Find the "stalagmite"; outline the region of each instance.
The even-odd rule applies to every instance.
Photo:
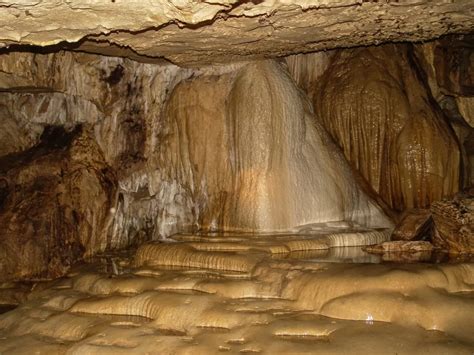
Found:
[[[244,66],[239,72],[217,77],[199,77],[182,83],[176,87],[168,102],[160,147],[163,187],[176,186],[165,191],[179,197],[168,209],[176,211],[187,211],[178,216],[181,226],[190,228],[194,225],[207,230],[231,230],[269,232],[282,231],[296,231],[301,227],[312,224],[336,221],[347,221],[369,227],[390,227],[390,223],[381,210],[357,185],[347,164],[320,124],[314,120],[310,104],[298,90],[284,67],[277,62],[263,61]]]

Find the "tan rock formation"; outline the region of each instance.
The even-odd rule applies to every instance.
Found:
[[[435,38],[447,33],[459,33],[471,31],[474,25],[473,4],[468,0],[452,2],[439,1],[407,1],[367,2],[356,0],[323,1],[319,0],[307,0],[298,2],[269,1],[240,2],[236,0],[226,0],[207,2],[187,1],[106,1],[98,3],[89,1],[59,2],[51,0],[37,1],[13,1],[3,2],[0,8],[0,43],[6,46],[16,44],[47,45],[60,44],[86,51],[136,57],[138,53],[145,60],[155,57],[164,57],[178,64],[202,64],[263,57],[278,56],[331,48],[375,44],[385,41],[417,41]]]
[[[36,161],[28,161],[23,168],[31,170],[31,183],[48,171],[54,171],[54,183],[39,197],[27,189],[14,199],[34,200],[21,214],[44,203],[43,198],[52,204],[51,195],[63,184],[69,186],[58,206],[69,206],[72,200],[79,211],[88,210],[76,218],[86,218],[88,231],[80,230],[70,237],[78,248],[74,253],[65,255],[56,272],[54,266],[39,270],[42,260],[34,261],[24,258],[26,275],[52,275],[59,275],[67,269],[67,263],[82,256],[84,247],[87,255],[109,248],[117,248],[191,229],[214,230],[241,230],[261,232],[309,230],[328,227],[327,222],[348,226],[390,227],[391,223],[378,206],[359,187],[342,155],[312,114],[311,106],[295,85],[284,66],[272,61],[189,70],[170,65],[161,66],[139,63],[126,59],[67,52],[44,55],[17,52],[1,57],[0,96],[4,114],[4,131],[0,131],[0,142],[5,142],[2,153],[21,156],[26,148],[34,152],[45,127],[52,125],[70,130],[79,125],[83,126],[90,140],[83,151],[68,152],[67,145],[55,161],[53,152],[42,161],[44,172],[36,167]],[[84,155],[93,146],[90,156],[81,158],[95,171],[89,179],[69,182],[67,173],[62,178],[55,175],[70,156]],[[4,195],[14,198],[9,189],[22,168],[5,165],[4,174],[13,174],[8,180]],[[5,205],[5,223],[15,223],[14,203]],[[37,246],[36,253],[48,255],[51,251],[48,245]],[[16,230],[11,235],[9,248],[23,248],[22,243],[13,247]],[[112,186],[103,192],[103,179],[113,180]],[[100,172],[107,166],[113,171],[113,178]],[[50,219],[41,210],[38,219]],[[48,234],[50,231],[34,230],[30,233]],[[70,224],[69,214],[64,221],[64,229]]]
[[[457,140],[452,130],[445,120],[439,108],[431,101],[429,92],[417,73],[413,58],[408,47],[387,45],[383,46],[341,51],[334,55],[319,83],[314,85],[311,91],[317,116],[342,148],[346,157],[370,184],[375,191],[394,209],[401,211],[407,208],[426,207],[432,202],[446,196],[450,196],[459,190],[459,174],[460,154]]]
[[[116,257],[120,275],[104,272],[104,264],[98,263],[82,268],[30,295],[28,302],[13,311],[0,316],[0,353],[29,352],[32,348],[41,353],[86,353],[90,354],[151,353],[155,352],[185,354],[230,352],[356,354],[366,354],[368,350],[378,353],[419,353],[427,350],[433,354],[457,353],[468,354],[472,351],[474,316],[472,299],[474,270],[472,264],[438,265],[416,264],[411,265],[326,263],[297,258],[285,246],[301,238],[293,236],[258,237],[235,234],[224,243],[208,236],[189,235],[174,243],[156,243],[143,246],[132,262],[130,257]],[[316,242],[319,238],[306,236],[306,240]],[[196,254],[196,246],[203,246]],[[241,246],[252,247],[251,252]]]
[[[472,128],[474,128],[474,97],[457,97],[456,100],[458,105],[459,111],[462,116],[470,126]]]
[[[431,244],[424,242],[388,242],[395,213],[414,208],[431,208],[436,229],[434,244],[456,252],[473,252],[472,198],[433,202],[471,185],[474,177],[474,78],[471,37],[449,37],[414,48],[410,45],[362,46],[409,41],[425,41],[449,34],[464,34],[474,29],[473,1],[396,1],[324,0],[282,1],[195,0],[103,1],[0,1],[0,305],[0,313],[29,296],[26,304],[0,318],[0,352],[85,353],[210,353],[219,352],[342,353],[391,352],[428,353],[472,353],[473,264],[439,265],[397,265],[335,264],[339,261],[358,262],[431,260]],[[406,215],[393,235],[400,239],[421,239],[432,223],[428,213]],[[103,251],[102,262],[89,264],[48,285],[33,284],[34,280],[64,276],[75,262]],[[134,255],[112,254],[110,250],[142,244]],[[366,254],[359,246],[373,245],[382,255]],[[31,283],[3,282],[29,278]],[[405,340],[393,342],[393,333]]]
[[[166,80],[170,79],[179,68],[172,66],[147,65],[128,60],[68,52],[59,52],[47,55],[19,52],[0,56],[0,107],[6,129],[0,133],[0,141],[8,141],[8,137],[18,137],[13,140],[15,144],[3,149],[2,153],[29,148],[37,142],[45,125],[62,125],[69,128],[79,124],[94,126],[94,133],[108,163],[118,170],[123,170],[139,162],[145,153],[146,141],[145,134],[149,127],[152,116],[158,115],[165,95],[162,91],[166,90]],[[158,101],[156,106],[145,102]]]
[[[177,86],[169,99],[162,133],[159,139],[163,186],[176,186],[163,192],[175,195],[178,188],[180,198],[167,209],[185,211],[178,224],[189,228],[189,224],[205,229],[253,231],[268,232],[297,230],[301,226],[334,221],[351,221],[367,227],[389,227],[390,223],[381,210],[357,185],[345,160],[320,124],[314,120],[310,105],[298,90],[285,68],[276,62],[262,61],[244,67],[235,73],[218,77],[202,77],[184,82]],[[164,197],[167,202],[174,198]]]
[[[448,250],[473,252],[472,199],[433,202],[470,184],[469,161],[474,158],[471,43],[452,46],[451,38],[414,47],[406,44],[350,49],[356,46],[432,39],[447,34],[467,33],[474,28],[473,1],[366,1],[354,0],[254,1],[220,0],[4,1],[0,3],[0,159],[0,353],[90,354],[169,353],[177,354],[240,353],[305,353],[344,354],[388,353],[471,354],[474,342],[474,267],[468,254],[461,254],[454,264],[395,264],[439,260],[429,241],[390,241],[393,215],[403,210],[430,206],[436,228],[434,244]],[[432,224],[428,212],[404,217],[394,235],[401,239],[421,238]],[[304,54],[311,51],[341,47],[346,49]],[[89,264],[69,268],[83,258]],[[5,281],[30,278],[27,284]],[[36,280],[64,276],[53,282]],[[136,250],[112,250],[139,245]]]

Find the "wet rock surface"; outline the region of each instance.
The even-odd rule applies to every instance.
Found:
[[[163,220],[163,225],[176,225],[175,233],[197,226],[203,230],[241,231],[258,233],[297,230],[311,224],[335,221],[344,221],[372,228],[391,226],[391,222],[376,203],[358,185],[347,163],[324,129],[314,118],[305,96],[300,93],[290,76],[286,67],[274,61],[263,61],[248,64],[235,72],[219,76],[203,76],[184,81],[177,85],[167,102],[158,151],[161,186],[177,186],[180,199],[173,198],[177,193],[174,188],[161,189],[162,199],[171,205],[167,209],[181,211],[178,215]]]
[[[389,241],[376,245],[364,247],[363,250],[369,253],[380,255],[380,260],[384,262],[403,263],[432,262],[438,261],[436,253],[440,251],[434,249],[434,246],[429,241]],[[447,257],[446,261],[450,259]]]
[[[434,63],[437,73],[437,81],[440,88],[448,94],[459,97],[474,95],[474,71],[472,57],[474,53],[474,37],[471,35],[467,35],[456,40],[442,39],[436,47],[434,54]]]
[[[474,202],[472,196],[455,194],[474,185],[474,36],[465,34],[474,27],[473,1],[319,1],[228,0],[204,1],[0,1],[0,232],[0,353],[83,354],[160,353],[187,354],[231,353],[416,354],[472,354],[474,349]]]
[[[98,261],[74,270],[67,277],[55,281],[31,294],[28,302],[0,316],[0,352],[8,354],[34,349],[39,353],[138,353],[157,352],[183,354],[230,352],[290,353],[321,352],[330,354],[375,352],[414,354],[425,351],[435,354],[451,353],[468,354],[472,352],[474,340],[471,330],[474,325],[473,294],[473,264],[433,265],[353,264],[318,261],[302,258],[301,251],[309,252],[335,238],[323,234],[304,237],[292,235],[247,236],[240,234],[218,235],[178,235],[175,243],[148,243],[139,248],[135,255],[106,255],[103,260],[113,260],[117,272],[112,272],[108,263]],[[366,238],[364,232],[353,233],[346,231],[352,238],[352,244],[359,244]]]
[[[449,36],[436,41],[424,44],[415,48],[416,55],[420,62],[424,63],[422,69],[434,98],[439,104],[454,130],[459,141],[463,160],[461,175],[462,179],[461,183],[464,189],[474,185],[474,151],[473,146],[474,138],[474,100],[472,96],[474,89],[472,77],[472,60],[474,52],[473,35],[464,35],[462,36]]]
[[[425,241],[388,241],[390,242],[385,242],[374,246],[370,246],[366,247],[366,251],[373,253],[379,253],[402,252],[409,252],[432,251],[434,246],[429,242]]]
[[[347,159],[352,165],[368,182],[374,191],[394,210],[401,211],[411,208],[428,208],[431,202],[451,196],[459,190],[459,167],[461,157],[456,137],[439,107],[434,101],[420,72],[419,65],[414,57],[412,47],[386,45],[375,47],[351,49],[337,52],[330,58],[325,71],[307,90],[313,100],[316,116],[343,150]]]

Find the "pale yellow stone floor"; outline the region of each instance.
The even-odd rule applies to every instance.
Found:
[[[67,277],[38,286],[24,303],[14,310],[0,316],[0,354],[33,354],[216,354],[220,353],[313,354],[473,354],[474,347],[474,263],[444,264],[377,264],[378,259],[353,248],[328,249],[321,237],[263,236],[258,238],[230,235],[224,237],[183,235],[174,237],[180,242],[147,244],[140,247],[134,255],[108,255],[73,270]]]

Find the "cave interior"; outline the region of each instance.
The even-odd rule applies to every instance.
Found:
[[[289,354],[473,354],[474,342],[474,5],[471,1],[232,1],[57,1],[0,2],[0,306],[0,354],[110,354],[133,353],[181,354],[246,353]]]

